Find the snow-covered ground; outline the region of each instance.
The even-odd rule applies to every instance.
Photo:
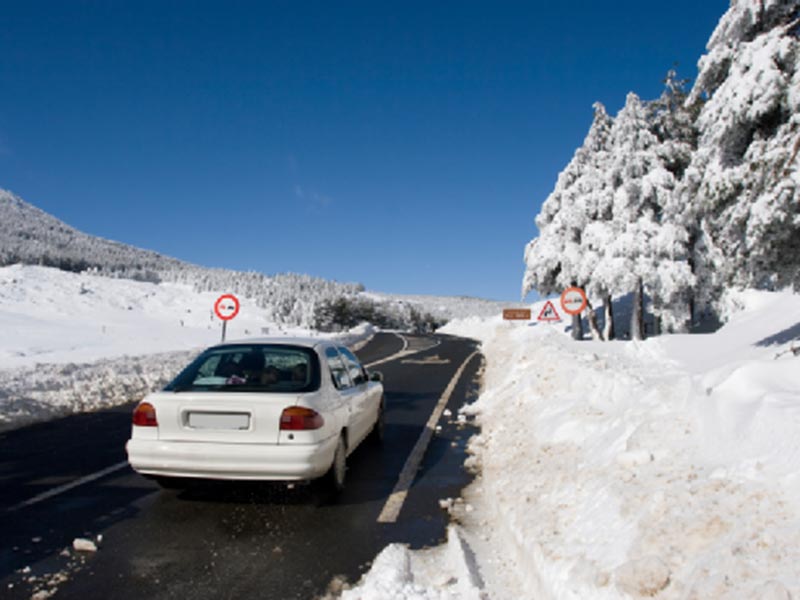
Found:
[[[224,291],[198,293],[188,285],[169,283],[158,284],[72,273],[45,267],[15,265],[0,268],[0,429],[79,411],[91,410],[136,399],[167,382],[185,365],[193,354],[221,340],[221,321],[213,315],[213,303]],[[320,335],[310,330],[277,325],[269,321],[254,300],[242,297],[240,313],[228,324],[227,339],[283,335]],[[340,337],[344,343],[352,343],[371,334],[373,329],[363,326]]]
[[[122,356],[150,354],[167,350],[193,349],[219,342],[222,322],[213,315],[213,303],[223,292],[194,292],[190,285],[165,283],[157,284],[60,271],[52,268],[15,265],[0,268],[0,351],[0,368],[28,367],[40,363],[85,362]],[[247,298],[241,298],[240,314],[228,324],[227,337],[232,338],[289,332],[285,325],[280,328],[262,317],[264,311]],[[308,330],[290,330],[303,333]]]
[[[502,322],[499,318],[466,320],[446,327],[447,332],[481,339],[486,360],[484,389],[478,401],[461,412],[474,415],[483,431],[470,442],[471,463],[480,473],[459,502],[448,503],[463,536],[467,557],[475,552],[476,564],[465,572],[427,552],[417,555],[402,547],[388,546],[358,586],[343,593],[348,600],[387,598],[457,598],[466,597],[560,599],[660,598],[665,599],[784,599],[800,597],[800,358],[788,350],[800,344],[800,294],[751,292],[738,295],[739,312],[715,334],[662,336],[642,342],[573,342],[560,327]]]

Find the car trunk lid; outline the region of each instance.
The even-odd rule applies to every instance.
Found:
[[[165,441],[206,442],[252,444],[279,444],[280,418],[284,408],[298,404],[298,394],[281,394],[250,392],[223,393],[213,392],[161,392],[150,397],[149,401],[155,406],[158,422],[158,439]]]

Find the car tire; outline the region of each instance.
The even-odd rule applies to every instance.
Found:
[[[382,396],[380,403],[378,416],[374,425],[368,436],[368,441],[374,445],[380,445],[383,443],[385,434],[385,402]]]
[[[322,495],[329,498],[338,496],[343,490],[345,486],[346,471],[347,467],[346,460],[346,446],[344,434],[341,434],[338,440],[332,463],[330,468],[327,472],[319,481],[319,487]]]

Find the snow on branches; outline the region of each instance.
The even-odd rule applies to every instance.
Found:
[[[533,289],[547,295],[577,282],[592,296],[606,298],[644,290],[651,301],[651,308],[665,329],[684,332],[697,310],[713,310],[724,288],[749,286],[772,289],[789,285],[800,286],[800,222],[797,155],[800,148],[800,3],[796,0],[734,0],[709,40],[707,54],[700,60],[698,80],[688,95],[673,71],[666,76],[664,94],[657,100],[644,102],[631,92],[619,113],[612,119],[598,103],[590,131],[544,203],[536,221],[540,234],[526,246],[523,296]]]

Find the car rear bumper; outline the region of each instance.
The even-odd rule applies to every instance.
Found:
[[[129,462],[134,470],[144,475],[167,476],[233,480],[262,480],[291,481],[311,479],[324,475],[331,465],[338,440],[335,435],[316,444],[278,445],[256,444],[234,444],[160,441],[131,438],[126,445]]]

